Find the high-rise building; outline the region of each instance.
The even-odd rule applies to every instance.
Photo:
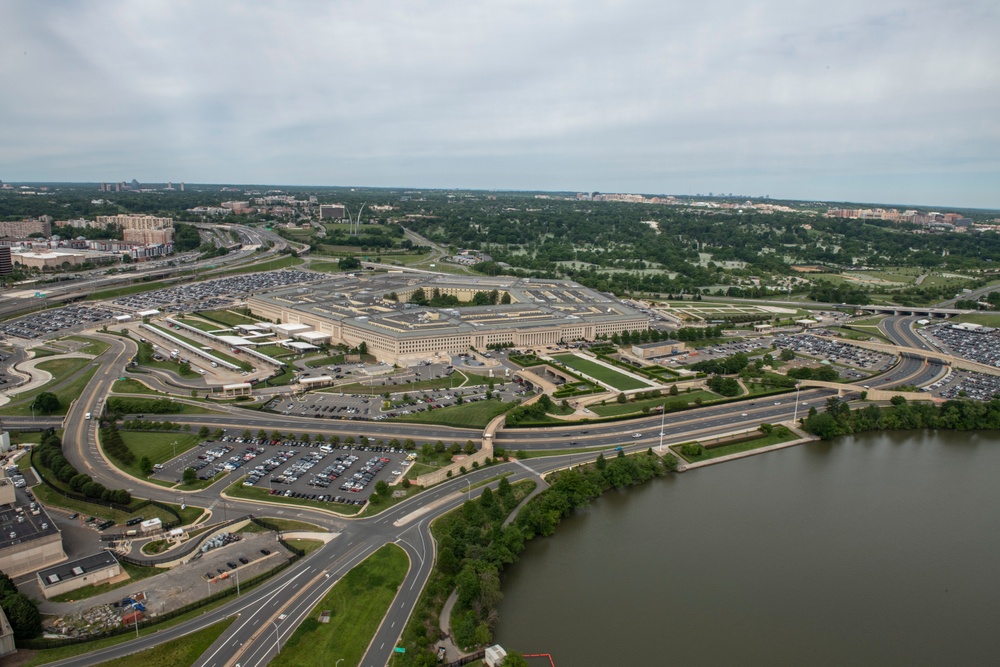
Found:
[[[346,214],[346,210],[344,204],[325,204],[320,206],[320,218],[323,219],[329,218],[338,219],[343,219]]]
[[[11,248],[3,245],[0,249],[0,275],[10,275],[13,271],[13,267],[11,253]]]

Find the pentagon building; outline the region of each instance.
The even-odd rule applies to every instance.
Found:
[[[247,303],[254,314],[284,324],[305,325],[329,337],[328,342],[354,347],[365,341],[369,353],[388,363],[406,364],[442,354],[460,354],[472,347],[482,351],[497,343],[522,348],[582,339],[595,340],[599,335],[648,329],[647,316],[613,298],[573,282],[502,277],[486,278],[391,273],[366,276],[345,275],[305,286],[283,288],[255,295]],[[498,305],[434,308],[407,302],[421,288],[428,299],[435,293],[455,297],[461,302],[471,302],[477,292],[497,292]]]

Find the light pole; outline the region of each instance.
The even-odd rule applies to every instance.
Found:
[[[176,447],[178,443],[175,439],[172,443],[173,449],[173,458],[176,458]]]
[[[661,422],[659,436],[660,440],[659,443],[659,451],[662,456],[663,448],[664,427],[665,411],[665,402],[661,407]]]
[[[800,384],[795,384],[796,392],[795,405],[793,415],[793,423],[797,422],[797,413],[799,401]]]
[[[276,649],[277,653],[280,653],[280,636],[277,621],[272,621],[275,628],[276,638]]]

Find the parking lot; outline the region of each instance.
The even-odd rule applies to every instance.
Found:
[[[774,346],[780,349],[789,349],[797,353],[866,371],[868,374],[880,372],[891,366],[894,358],[890,355],[843,343],[819,338],[808,334],[800,335],[778,335],[774,337]],[[840,375],[848,377],[863,377],[864,374],[847,372]]]
[[[954,372],[923,389],[934,392],[943,398],[962,398],[966,397],[987,402],[1000,394],[1000,377],[981,373],[961,371],[963,372]]]
[[[953,324],[941,324],[924,327],[917,332],[936,347],[946,353],[959,357],[991,366],[1000,366],[1000,331],[991,327],[956,328]],[[960,325],[966,327],[971,325]]]
[[[205,480],[227,475],[227,485],[236,476],[245,477],[243,485],[267,489],[273,495],[360,506],[369,498],[377,481],[383,480],[390,484],[398,482],[415,457],[401,448],[379,445],[366,438],[368,444],[361,444],[362,435],[348,443],[333,437],[330,442],[261,439],[226,436],[222,440],[205,442],[161,466],[154,473],[154,478],[170,482],[181,481],[185,468],[194,468],[199,478]]]
[[[98,323],[106,322],[119,313],[105,309],[88,306],[66,306],[66,307],[50,310],[26,316],[4,324],[0,324],[0,332],[8,336],[26,339],[33,339],[48,335],[84,327],[90,327]]]
[[[363,394],[341,394],[330,392],[312,392],[295,399],[280,396],[272,399],[264,409],[285,415],[305,416],[319,418],[377,421],[455,405],[460,396],[463,402],[477,402],[486,399],[487,383],[476,386],[448,389],[391,393],[386,407],[385,391],[392,389],[392,385],[373,385],[371,393]],[[493,396],[499,395],[505,401],[523,397],[523,389],[516,383],[508,382],[501,386],[498,381],[494,388]]]
[[[222,307],[231,303],[236,299],[256,292],[294,284],[325,279],[327,275],[295,270],[283,270],[269,272],[244,274],[213,280],[182,285],[170,288],[121,297],[113,301],[115,305],[138,311],[156,309],[174,312],[188,312],[198,309],[212,309]]]

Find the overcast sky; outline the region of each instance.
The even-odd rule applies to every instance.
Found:
[[[996,0],[671,0],[395,1],[210,2],[6,0],[0,5],[0,180],[248,183],[516,189],[690,194],[727,192],[787,198],[987,207],[1000,207],[1000,2]]]

